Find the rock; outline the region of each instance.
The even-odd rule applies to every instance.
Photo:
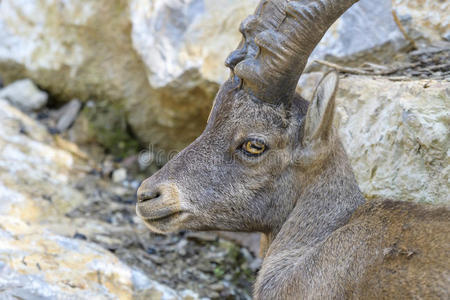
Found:
[[[210,289],[214,290],[215,291],[219,292],[225,289],[225,285],[222,283],[216,283],[211,285],[210,284]]]
[[[72,299],[84,299],[94,297],[105,299],[113,297],[131,298],[133,285],[131,270],[121,263],[112,255],[98,246],[77,240],[65,238],[46,233],[34,226],[32,227],[15,218],[0,216],[0,235],[1,239],[0,248],[0,292],[1,298],[6,296],[22,298],[27,298],[32,295],[41,299],[67,298]]]
[[[448,31],[447,32],[442,35],[444,36],[442,36],[445,40],[450,42],[450,30]]]
[[[82,105],[81,102],[77,99],[73,99],[68,103],[61,108],[58,112],[58,120],[56,125],[56,129],[60,132],[63,132],[67,130],[74,122],[80,110]]]
[[[48,97],[47,93],[41,91],[36,87],[32,81],[28,79],[23,79],[25,80],[20,80],[13,83],[0,90],[0,98],[5,99],[13,105],[25,111],[29,111],[38,110],[46,105]]]
[[[208,293],[208,297],[212,299],[220,299],[220,294],[217,292],[213,291]]]
[[[0,214],[4,214],[18,217],[23,220],[33,222],[48,221],[53,218],[59,218],[82,202],[84,198],[79,192],[68,185],[73,169],[78,162],[68,151],[62,150],[56,146],[54,139],[43,126],[30,118],[4,100],[0,100]]]
[[[224,62],[227,56],[237,45],[241,37],[238,31],[239,25],[243,19],[255,9],[260,0],[238,1],[223,0],[207,1],[190,0],[186,1],[172,0],[158,0],[153,3],[138,0],[133,2],[131,8],[133,28],[132,34],[134,47],[141,56],[149,72],[149,83],[156,88],[165,88],[175,84],[182,84],[186,89],[192,86],[194,80],[207,81],[218,83],[226,80],[228,73],[224,67]],[[190,80],[182,80],[187,76],[192,76]]]
[[[197,295],[189,291],[184,291],[181,295],[168,287],[151,280],[139,270],[129,268],[112,254],[97,245],[76,239],[67,238],[50,233],[36,225],[30,226],[14,217],[0,216],[0,298],[5,299],[94,299],[198,299]]]
[[[350,9],[339,19],[332,26],[325,35],[312,54],[310,61],[318,58],[349,63],[356,65],[369,61],[376,62],[380,62],[392,59],[399,50],[408,45],[392,17],[392,7],[391,0],[383,0],[377,1],[365,0],[361,0]]]
[[[128,266],[106,249],[116,250],[133,244],[135,233],[129,223],[116,225],[94,219],[90,210],[86,216],[71,217],[91,203],[95,207],[94,214],[100,218],[104,215],[124,215],[127,221],[124,205],[113,202],[106,192],[104,197],[95,186],[91,190],[87,182],[81,188],[72,185],[80,177],[85,177],[88,182],[92,184],[92,178],[79,168],[80,161],[74,149],[61,142],[63,138],[51,136],[44,127],[4,100],[0,98],[0,299],[187,299],[199,299],[196,294],[188,290],[176,291],[150,279],[142,271]],[[112,211],[106,211],[103,207],[107,207]]]
[[[384,78],[376,78],[361,76],[348,76],[341,79],[337,100],[337,115],[336,122],[341,138],[349,156],[359,184],[367,198],[379,197],[418,202],[441,203],[450,203],[450,187],[449,183],[450,167],[450,159],[448,149],[450,149],[450,138],[448,131],[450,120],[450,82],[430,80],[394,81]],[[313,89],[321,75],[315,72],[302,77],[299,85],[305,98],[310,99]]]
[[[55,98],[67,101],[76,98],[85,101],[92,99],[101,100],[108,99],[111,106],[118,107],[123,115],[135,111],[130,116],[134,121],[140,116],[139,122],[145,121],[148,125],[153,124],[153,119],[160,111],[151,111],[151,107],[159,107],[150,100],[156,98],[147,81],[145,67],[133,48],[131,37],[131,23],[129,16],[128,1],[89,0],[82,3],[78,1],[67,1],[62,4],[57,0],[45,2],[35,1],[0,1],[0,69],[6,82],[19,78],[28,77],[50,92]]]
[[[103,161],[102,166],[101,174],[105,177],[111,176],[114,171],[114,164],[112,160],[109,156]]]
[[[115,170],[112,175],[113,182],[118,183],[125,181],[127,177],[127,170],[123,168],[121,168],[116,170]]]
[[[393,6],[409,35],[417,41],[422,42],[438,41],[449,33],[450,23],[450,6],[448,1],[440,0],[431,1],[419,0],[393,0]]]
[[[0,6],[0,71],[7,82],[28,76],[59,100],[68,101],[72,99],[103,101],[107,100],[109,108],[121,115],[139,139],[167,152],[179,150],[196,138],[204,127],[213,98],[219,86],[228,77],[228,71],[223,65],[224,59],[240,40],[239,23],[249,14],[253,12],[258,0],[239,1],[235,0],[157,0],[109,1],[105,0],[67,1],[62,4],[56,0],[44,1],[2,0]],[[362,60],[382,60],[390,57],[406,44],[403,37],[392,20],[390,0],[361,0],[335,24],[315,51],[315,57],[338,60],[353,61],[357,64]],[[434,39],[443,34],[442,29],[448,26],[445,2],[428,3],[422,8],[419,0],[409,1],[396,0],[396,9],[402,20],[411,15],[410,27],[425,31],[422,35]],[[105,134],[107,147],[118,145],[117,139],[127,139],[124,135],[114,136],[113,143],[108,132],[116,132],[111,129],[97,133],[101,137]],[[432,14],[432,26],[427,25],[427,14]],[[108,119],[102,124],[120,124],[113,119]],[[435,20],[445,20],[438,25]]]

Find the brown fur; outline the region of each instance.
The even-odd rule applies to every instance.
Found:
[[[266,254],[255,285],[254,299],[448,299],[450,295],[450,235],[449,208],[399,202],[389,200],[366,202],[359,189],[344,149],[332,125],[334,110],[334,97],[337,87],[337,74],[326,74],[322,80],[308,109],[306,101],[297,96],[292,105],[269,105],[260,101],[230,81],[223,86],[217,97],[207,126],[203,134],[152,177],[143,182],[138,192],[139,203],[137,211],[152,231],[167,233],[181,229],[205,230],[254,231],[263,233],[267,246]],[[256,159],[244,156],[239,147],[247,138],[257,136],[264,140],[269,150]],[[166,186],[171,186],[170,196],[163,191]]]

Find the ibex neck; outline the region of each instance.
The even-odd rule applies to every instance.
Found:
[[[283,250],[304,249],[312,247],[327,238],[333,231],[346,224],[357,207],[363,204],[365,200],[358,186],[344,150],[340,149],[333,154],[335,157],[317,174],[308,178],[303,178],[302,182],[310,181],[302,188],[295,207],[287,219],[279,229],[267,235],[269,247],[267,255],[274,255],[278,252]]]

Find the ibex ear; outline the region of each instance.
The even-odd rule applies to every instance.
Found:
[[[332,71],[325,74],[320,81],[315,91],[307,111],[304,130],[304,141],[307,143],[315,139],[325,139],[329,136],[331,129],[333,120],[335,103],[335,95],[338,88],[338,84],[339,78],[337,72]]]

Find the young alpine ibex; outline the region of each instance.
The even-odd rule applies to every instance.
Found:
[[[138,192],[137,213],[154,232],[167,233],[182,229],[205,230],[254,231],[263,233],[265,257],[255,285],[254,295],[256,299],[450,299],[450,214],[447,208],[386,200],[366,202],[359,189],[344,149],[332,124],[339,75],[332,72],[325,75],[319,84],[310,104],[294,93],[296,85],[310,54],[330,25],[357,0],[262,0],[255,13],[242,22],[241,31],[244,37],[238,49],[231,53],[226,62],[231,71],[231,78],[220,88],[205,130],[202,135],[150,178],[143,182]]]

